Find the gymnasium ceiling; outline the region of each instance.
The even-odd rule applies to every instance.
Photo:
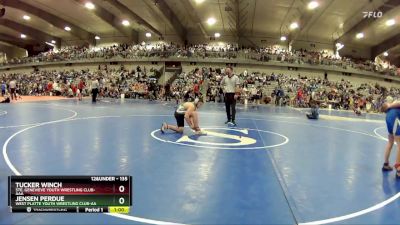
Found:
[[[171,36],[178,36],[181,40],[185,40],[187,36],[200,36],[208,40],[216,33],[221,33],[221,41],[225,37],[232,37],[228,40],[248,40],[256,45],[260,43],[256,40],[265,39],[280,41],[280,36],[286,36],[289,41],[309,41],[323,43],[333,43],[338,41],[347,45],[359,46],[371,49],[373,56],[387,50],[391,56],[400,57],[400,0],[316,0],[320,5],[313,10],[308,9],[308,5],[311,0],[133,0],[90,0],[96,7],[90,10],[84,6],[89,0],[1,0],[0,5],[6,8],[6,15],[0,19],[0,44],[43,43],[53,40],[57,42],[72,40],[87,40],[92,44],[96,35],[102,37],[129,37],[133,41],[138,40],[138,36],[150,32],[157,40],[162,35],[166,40]],[[363,18],[363,11],[382,12],[382,16],[378,18]],[[206,22],[211,16],[217,20],[214,25],[210,25]],[[294,22],[298,22],[299,28],[291,30],[289,25]],[[130,26],[124,26],[120,23],[124,18],[130,22]],[[396,23],[391,26],[385,25],[388,19],[393,19]],[[364,38],[358,39],[354,36],[360,32],[364,32]],[[23,41],[20,37],[21,32],[28,36]],[[64,30],[65,25],[71,27],[71,31]],[[23,20],[24,15],[30,16],[30,20]]]

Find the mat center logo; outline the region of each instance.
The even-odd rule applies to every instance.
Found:
[[[245,146],[254,144],[258,141],[255,139],[250,137],[242,136],[243,135],[248,135],[248,131],[247,129],[241,130],[235,129],[231,129],[232,131],[236,131],[242,133],[242,135],[239,135],[223,133],[218,132],[209,130],[206,131],[206,135],[219,138],[223,140],[228,139],[232,139],[230,140],[235,142],[226,141],[228,142],[215,142],[214,140],[210,141],[206,140],[202,141],[203,140],[198,140],[197,136],[193,135],[187,136],[189,135],[184,135],[179,139],[175,142],[180,143],[193,143],[202,145],[223,146]]]
[[[151,134],[152,137],[160,141],[178,145],[202,148],[221,149],[229,149],[233,150],[238,149],[262,149],[276,147],[287,143],[289,139],[282,135],[274,132],[256,129],[244,128],[228,128],[224,127],[222,128],[203,128],[207,135],[196,135],[192,132],[185,132],[184,134],[170,133],[163,134],[158,130],[153,131]]]

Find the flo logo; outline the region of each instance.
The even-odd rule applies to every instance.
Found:
[[[383,12],[379,11],[378,12],[374,11],[370,11],[368,12],[363,12],[363,18],[381,18],[383,16]]]
[[[221,128],[204,128],[207,134],[205,135],[185,134],[169,133],[163,134],[158,130],[152,131],[151,136],[157,140],[168,143],[183,146],[210,149],[219,149],[236,150],[242,149],[246,150],[257,149],[264,149],[276,147],[286,144],[289,140],[287,137],[281,134],[269,131],[256,129],[244,128],[246,129],[234,128],[227,128],[223,127]]]

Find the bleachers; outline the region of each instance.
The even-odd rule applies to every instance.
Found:
[[[329,82],[321,86],[325,96],[330,90],[329,84],[337,87],[342,82],[350,83],[356,88],[366,83],[371,87],[378,81],[385,89],[400,83],[400,77],[384,75],[374,72],[359,69],[353,66],[348,66],[352,63],[347,59],[345,68],[341,63],[331,63],[325,59],[319,62],[316,58],[310,56],[319,54],[314,52],[309,55],[298,56],[299,52],[289,53],[285,51],[278,53],[271,49],[255,50],[238,50],[237,47],[223,50],[199,47],[184,49],[171,46],[163,50],[159,46],[151,50],[140,49],[132,50],[135,46],[115,47],[108,48],[95,52],[86,49],[76,50],[73,56],[62,56],[51,53],[46,53],[39,57],[30,59],[25,64],[5,65],[0,68],[0,74],[6,81],[12,78],[8,75],[15,73],[13,77],[17,77],[22,85],[21,93],[36,94],[35,88],[40,84],[43,88],[47,82],[54,82],[62,84],[63,93],[67,93],[70,85],[82,79],[86,80],[94,76],[105,79],[107,97],[118,97],[121,93],[125,93],[127,97],[135,96],[148,97],[151,92],[152,99],[165,95],[165,84],[171,84],[171,91],[177,99],[193,97],[193,86],[198,84],[203,95],[220,92],[219,79],[212,76],[221,76],[207,70],[211,68],[223,68],[227,65],[233,65],[234,73],[240,76],[243,86],[252,92],[256,90],[264,96],[272,96],[278,88],[287,89],[286,94],[292,100],[296,95],[296,88],[308,89],[307,84],[302,84],[303,80],[307,81],[319,81],[324,80],[324,73],[328,74]],[[268,80],[273,73],[280,76],[286,82],[292,79],[296,80],[278,85],[276,79]],[[378,96],[361,90],[357,94],[378,99],[383,94],[378,92]],[[195,68],[200,68],[204,73],[193,74]],[[243,75],[244,73],[258,78],[254,80]],[[142,71],[138,73],[137,67],[141,67]],[[87,87],[86,95],[91,87]],[[307,79],[302,79],[298,77],[307,77]],[[40,75],[39,81],[35,80]],[[32,82],[37,86],[32,86]],[[394,94],[398,94],[395,90]]]
[[[116,62],[122,63],[127,62],[151,62],[155,61],[159,62],[172,61],[206,63],[227,63],[251,65],[261,65],[277,67],[289,67],[314,70],[319,71],[331,71],[369,76],[382,77],[398,80],[395,75],[396,69],[388,70],[384,70],[370,61],[360,62],[353,61],[347,58],[339,59],[325,53],[315,52],[297,51],[289,52],[285,50],[272,48],[248,49],[240,49],[236,46],[231,45],[223,46],[216,46],[200,45],[192,47],[183,48],[172,45],[121,45],[101,48],[96,50],[84,48],[68,48],[62,49],[59,53],[53,52],[44,53],[38,56],[14,60],[0,66],[0,71],[14,68],[49,65],[58,66],[68,64],[92,64]]]

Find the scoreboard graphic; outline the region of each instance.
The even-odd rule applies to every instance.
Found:
[[[132,204],[132,176],[8,176],[8,202],[11,212],[20,213],[68,213],[128,213]]]

